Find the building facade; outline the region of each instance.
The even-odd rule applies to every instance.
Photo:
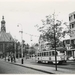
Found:
[[[68,57],[72,57],[71,56],[75,57],[75,12],[73,12],[69,14],[69,23],[70,35],[70,39],[64,40],[65,47],[67,48],[67,53]]]
[[[51,50],[50,49],[52,48],[50,44],[52,43],[50,41],[46,41],[48,40],[44,38],[44,40],[42,34],[41,36],[40,34],[39,41],[39,51]]]
[[[6,23],[4,19],[4,16],[2,16],[1,26],[0,37],[0,57],[5,57],[12,52],[14,52],[14,40],[11,35],[11,34],[6,32],[6,26],[5,25]]]

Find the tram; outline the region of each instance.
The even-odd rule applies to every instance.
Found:
[[[55,64],[55,50],[45,50],[43,51],[37,52],[36,55],[36,59],[35,57],[36,62],[48,63],[51,62],[54,64]],[[63,51],[59,50],[56,51],[57,63],[56,61],[57,65],[59,63],[66,63],[67,59],[67,58],[66,54],[64,50]]]

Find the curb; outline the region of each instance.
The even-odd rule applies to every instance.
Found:
[[[11,62],[7,62],[7,63],[15,65],[27,68],[32,69],[34,70],[43,72],[49,74],[61,74],[61,72],[57,72],[59,73],[52,71],[48,70],[48,71],[44,69],[45,70],[38,68],[37,69],[35,65],[35,67],[31,66],[29,66],[17,63],[12,62],[12,64]],[[68,74],[66,72],[63,74]],[[73,72],[74,73],[75,75],[75,72]],[[72,73],[71,72],[71,74],[72,74]]]
[[[43,70],[38,69],[30,67],[23,65],[18,64],[14,63],[9,63],[12,64],[19,66],[28,68],[39,71],[50,74],[56,74],[54,73]]]

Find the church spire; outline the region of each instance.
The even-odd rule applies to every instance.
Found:
[[[4,16],[2,16],[2,19],[4,19]]]
[[[6,32],[6,30],[5,23],[6,23],[4,19],[4,16],[2,16],[1,27],[1,32]]]

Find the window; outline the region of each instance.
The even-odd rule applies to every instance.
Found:
[[[41,53],[38,55],[41,56]]]
[[[71,26],[70,24],[70,28],[71,30]]]
[[[35,57],[37,56],[36,54]]]
[[[64,53],[64,51],[60,51],[60,53]]]
[[[45,52],[45,53],[47,57],[47,52]]]
[[[69,17],[69,21],[70,21],[74,18],[73,17],[71,14]]]
[[[71,17],[69,17],[69,22],[71,19]]]
[[[71,44],[73,45],[74,44],[74,40],[71,40]]]
[[[56,55],[55,54],[54,50],[53,52],[52,50],[52,56]]]
[[[72,28],[74,28],[74,24],[72,24]]]
[[[39,57],[39,52],[38,55]]]
[[[49,56],[51,56],[51,52],[49,52]]]
[[[75,45],[75,41],[74,39],[74,43]]]
[[[43,49],[43,51],[46,51],[46,49]]]
[[[56,52],[56,55],[58,55],[58,52]]]
[[[55,51],[52,51],[52,56],[55,56]],[[56,52],[56,55],[58,55],[58,52]]]
[[[66,40],[66,44],[70,44],[70,40]]]
[[[43,52],[42,55],[43,57]]]
[[[74,15],[74,20],[75,18],[75,13]]]
[[[46,53],[44,51],[44,56],[46,56]]]
[[[48,52],[46,52],[46,56],[48,56]]]

